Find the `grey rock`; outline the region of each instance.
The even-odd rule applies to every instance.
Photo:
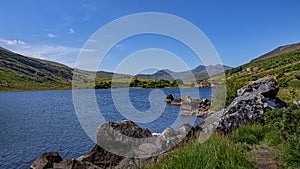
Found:
[[[125,120],[118,122],[108,122],[100,126],[97,130],[97,144],[89,153],[84,156],[80,157],[80,160],[84,162],[89,162],[102,167],[114,166],[118,165],[120,161],[124,160],[124,157],[110,152],[118,152],[121,154],[125,154],[131,151],[131,145],[133,144],[129,139],[130,137],[135,138],[141,138],[152,137],[151,132],[147,129],[141,128],[133,122],[129,120]],[[106,151],[106,150],[98,145],[104,145],[110,149],[110,151]]]
[[[34,161],[32,165],[29,167],[32,169],[38,169],[53,168],[53,165],[56,163],[58,163],[63,160],[60,155],[56,152],[46,152],[48,153],[43,153],[38,159]]]
[[[84,162],[73,159],[65,159],[58,163],[54,163],[53,168],[58,169],[101,169],[101,168],[93,164],[88,162]]]
[[[210,134],[216,131],[219,131],[223,133],[229,133],[236,128],[248,122],[260,122],[263,120],[263,116],[267,108],[284,108],[288,105],[276,97],[279,88],[275,79],[271,77],[267,77],[258,80],[249,85],[244,86],[237,91],[238,95],[227,108],[221,111],[212,114],[205,119],[202,123],[197,126],[197,129],[199,129],[206,134]]]
[[[188,123],[183,124],[177,131],[177,134],[180,135],[186,136],[192,131],[193,131],[194,128]]]
[[[245,96],[251,94],[260,94],[268,98],[275,98],[279,90],[279,86],[277,84],[276,80],[272,77],[267,77],[260,79],[251,83],[252,84],[246,85],[244,86],[237,91],[238,96]]]
[[[182,115],[186,115],[191,116],[189,115],[196,116],[205,116],[209,114],[210,113],[209,109],[211,104],[211,101],[207,99],[195,99],[188,97],[190,96],[186,96],[182,98],[181,109],[180,114]]]
[[[169,127],[165,129],[162,133],[162,135],[163,135],[167,137],[172,137],[177,136],[177,132],[173,129]]]

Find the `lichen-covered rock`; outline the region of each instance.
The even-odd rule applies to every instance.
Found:
[[[267,98],[275,98],[279,90],[279,85],[278,87],[277,82],[273,77],[269,76],[268,77],[262,78],[256,81],[255,81],[248,85],[243,86],[243,87],[238,90],[237,91],[238,96],[245,96],[251,94],[260,94],[266,97]]]
[[[210,133],[215,130],[225,133],[230,133],[234,129],[248,122],[259,122],[263,120],[263,116],[267,108],[273,109],[276,108],[284,108],[288,105],[276,97],[279,88],[275,79],[271,77],[267,77],[258,80],[249,85],[244,86],[237,91],[238,95],[227,108],[219,112],[213,114],[206,119],[204,121],[199,128],[205,133]]]

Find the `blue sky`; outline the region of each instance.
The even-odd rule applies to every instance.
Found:
[[[187,20],[195,25],[205,33],[215,47],[221,59],[222,63],[234,67],[248,62],[252,59],[273,49],[279,46],[292,43],[300,42],[300,10],[299,12],[300,1],[294,0],[281,1],[275,0],[267,0],[263,1],[255,0],[229,0],[225,1],[213,0],[206,1],[154,0],[149,1],[133,0],[86,0],[82,1],[76,0],[68,0],[64,1],[54,0],[50,1],[44,0],[37,1],[29,0],[23,1],[11,0],[1,1],[0,19],[2,23],[0,27],[0,46],[4,47],[27,56],[55,61],[66,64],[73,67],[80,50],[92,34],[107,23],[126,15],[142,12],[159,12],[172,14]],[[179,56],[184,60],[189,67],[193,68],[201,63],[188,48],[173,39],[155,35],[146,35],[142,36],[138,36],[125,40],[121,43],[116,45],[100,66],[100,70],[114,71],[117,65],[128,55],[136,51],[147,48],[160,48],[170,51]]]

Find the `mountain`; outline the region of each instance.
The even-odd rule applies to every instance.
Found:
[[[295,43],[297,44],[293,44],[282,46],[281,46],[267,53],[252,60],[250,61],[252,62],[265,59],[274,57],[280,55],[287,53],[289,53],[300,49],[300,43]]]
[[[65,65],[55,62],[38,59],[25,56],[21,55],[0,47],[0,91],[7,90],[19,90],[42,89],[70,89],[73,75],[73,69]],[[99,71],[96,73],[98,79],[108,79],[113,77],[120,78],[125,78],[132,77],[131,75],[121,74],[115,74],[111,72]],[[77,75],[79,75],[81,80],[88,82],[94,77],[95,72],[89,71],[80,70],[76,70]]]
[[[176,79],[180,79],[184,81],[193,81],[196,79],[200,79],[209,77],[208,73],[206,72],[210,72],[210,75],[216,75],[221,73],[227,70],[231,69],[231,67],[225,65],[221,65],[217,64],[218,65],[214,65],[206,66],[200,65],[193,69],[189,71],[176,72],[166,69],[159,70],[156,72],[152,74],[139,74],[134,77],[136,77],[140,78],[157,79],[169,79],[167,80]]]

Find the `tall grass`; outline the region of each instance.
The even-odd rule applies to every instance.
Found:
[[[160,160],[153,166],[149,166],[149,168],[168,169],[183,169],[187,168],[194,169],[200,168],[198,169],[227,168],[253,168],[253,165],[249,161],[242,146],[240,146],[234,143],[227,138],[219,135],[212,135],[205,143],[201,144],[197,141],[191,142],[191,143],[180,148],[171,153],[166,157]]]

